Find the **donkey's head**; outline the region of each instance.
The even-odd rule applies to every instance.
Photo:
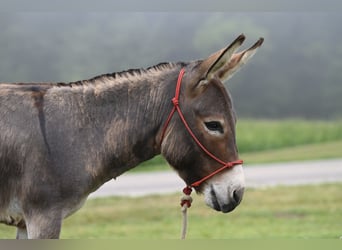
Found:
[[[188,186],[194,186],[196,191],[204,193],[206,202],[209,206],[218,211],[230,212],[241,202],[245,187],[243,170],[241,164],[237,164],[233,167],[228,167],[197,185],[191,185],[225,166],[222,162],[228,163],[238,160],[238,154],[235,136],[235,128],[236,120],[231,99],[228,91],[223,84],[244,64],[251,58],[262,43],[262,38],[250,48],[239,53],[234,53],[246,38],[241,34],[232,44],[210,56],[206,59],[189,63],[184,68],[185,72],[181,80],[179,100],[179,108],[168,124],[165,128],[165,134],[161,146],[161,151],[166,159],[175,169]],[[187,129],[181,118],[182,114],[191,131]],[[191,135],[192,132],[205,149],[201,147]],[[216,157],[218,160],[212,159]]]

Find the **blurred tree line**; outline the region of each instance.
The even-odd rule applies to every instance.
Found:
[[[252,61],[230,80],[230,88],[238,115],[243,117],[270,118],[301,117],[313,119],[334,119],[342,117],[342,36],[341,28],[342,16],[338,13],[311,12],[307,13],[266,12],[236,13],[193,13],[189,12],[179,13],[135,13],[131,12],[123,13],[62,13],[27,12],[23,13],[0,13],[1,34],[0,39],[0,82],[66,82],[89,78],[96,75],[124,70],[130,68],[140,68],[167,61],[187,61],[203,58],[227,45],[239,34],[244,33],[247,37],[244,48],[251,45],[261,36],[265,38],[265,43]]]

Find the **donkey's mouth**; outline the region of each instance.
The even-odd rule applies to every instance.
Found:
[[[212,205],[211,207],[217,211],[221,211],[221,208],[218,202],[216,194],[213,188],[211,186],[211,192],[210,190],[211,198]],[[210,204],[209,205],[210,207]]]

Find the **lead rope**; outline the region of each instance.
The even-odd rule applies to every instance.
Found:
[[[193,201],[191,196],[192,188],[188,186],[183,189],[183,192],[185,194],[181,197],[181,201],[180,206],[181,204],[182,220],[181,239],[184,240],[186,236],[188,220],[187,217],[187,208],[190,208],[191,206],[192,201]]]

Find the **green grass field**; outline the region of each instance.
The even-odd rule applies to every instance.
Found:
[[[244,201],[238,209],[230,214],[223,214],[213,211],[204,204],[202,197],[194,195],[195,201],[189,212],[189,228],[188,239],[214,238],[219,239],[238,238],[339,238],[342,234],[342,201],[341,196],[342,184],[296,187],[282,187],[263,189],[247,190]],[[147,239],[175,238],[179,237],[181,221],[179,203],[179,194],[163,196],[152,196],[143,198],[121,199],[123,198],[101,199],[90,201],[82,212],[66,222],[62,237],[68,238],[91,237],[108,238]]]
[[[247,189],[243,202],[236,210],[228,214],[219,213],[211,209],[204,204],[202,196],[193,195],[194,201],[193,206],[188,210],[189,216],[189,222],[188,239],[332,239],[338,239],[342,234],[342,201],[341,197],[342,183],[337,184],[315,185],[292,187],[275,187],[263,189]],[[177,239],[180,233],[181,217],[179,202],[179,194],[159,196],[151,196],[136,198],[102,198],[89,200],[83,208],[64,222],[61,238],[135,239]],[[0,225],[0,238],[14,238],[15,230],[7,226]]]
[[[239,150],[241,153],[245,153],[286,148],[303,145],[316,144],[337,141],[342,141],[342,120],[332,121],[319,121],[295,120],[243,120],[238,120],[237,127],[237,141]]]
[[[305,145],[293,146],[293,147],[257,152],[244,153],[240,154],[240,158],[243,159],[246,164],[264,163],[279,162],[301,161],[310,160],[325,159],[342,158],[342,140],[340,141],[326,142],[322,143]]]

